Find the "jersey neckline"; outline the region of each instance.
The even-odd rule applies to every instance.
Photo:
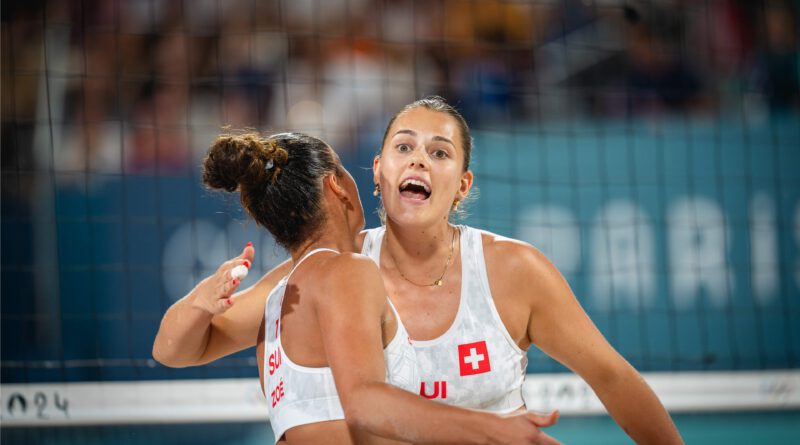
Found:
[[[449,339],[455,333],[459,321],[461,320],[464,309],[464,290],[466,287],[464,284],[465,277],[462,272],[459,294],[459,301],[457,311],[455,316],[449,327],[440,336],[426,340],[417,340],[412,338],[409,333],[409,339],[415,347],[427,347],[434,346]],[[464,236],[465,231],[463,225],[453,225],[459,232],[459,244],[461,264],[461,269],[463,273],[465,261]],[[386,227],[382,225],[379,235],[375,239],[377,255],[373,258],[380,268],[380,258],[383,242],[386,232]],[[389,297],[390,302],[392,297]]]

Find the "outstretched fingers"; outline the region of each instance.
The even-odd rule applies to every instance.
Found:
[[[195,305],[213,314],[218,314],[224,312],[234,304],[234,294],[243,280],[247,275],[251,267],[255,252],[252,243],[248,242],[239,255],[221,264],[217,271],[200,285],[198,297],[195,301]]]
[[[237,258],[245,260],[252,262],[254,258],[255,252],[252,242],[248,242],[241,253]]]

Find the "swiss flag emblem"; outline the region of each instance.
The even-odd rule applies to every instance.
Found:
[[[490,363],[487,346],[485,341],[458,345],[460,373],[461,376],[465,376],[479,374],[491,371]]]

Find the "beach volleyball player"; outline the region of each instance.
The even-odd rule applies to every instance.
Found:
[[[433,385],[447,385],[447,397],[438,397],[441,401],[460,406],[506,413],[524,407],[521,392],[527,361],[527,349],[534,345],[582,377],[590,385],[616,421],[638,443],[682,444],[682,439],[662,404],[637,371],[606,342],[579,304],[563,277],[540,251],[522,242],[449,222],[450,217],[468,195],[474,179],[469,168],[473,144],[468,125],[458,111],[439,97],[431,97],[409,104],[390,120],[384,135],[381,151],[373,166],[375,189],[381,195],[385,225],[362,233],[357,241],[363,252],[378,263],[387,290],[414,342],[422,382],[421,393],[434,396]]]
[[[378,263],[384,285],[412,340],[417,355],[422,395],[445,403],[497,412],[512,412],[524,407],[521,391],[526,369],[526,351],[533,345],[581,376],[593,389],[617,423],[638,443],[683,443],[678,432],[660,401],[635,369],[610,346],[585,313],[562,276],[543,254],[528,244],[465,226],[451,225],[449,218],[468,195],[474,179],[469,169],[473,142],[466,122],[456,110],[439,97],[431,97],[411,103],[394,116],[387,127],[380,152],[373,165],[375,189],[381,196],[385,225],[358,234],[355,246]],[[244,298],[206,328],[217,334],[197,345],[196,355],[183,354],[176,358],[189,364],[201,363],[254,345],[253,336],[260,321],[249,317],[246,307],[263,308],[265,296],[289,267],[285,264],[265,275],[255,286],[243,292]],[[193,331],[176,329],[176,334],[189,335]]]
[[[204,162],[204,182],[212,188],[239,192],[244,209],[292,254],[291,269],[270,292],[258,341],[259,366],[276,441],[285,439],[288,444],[335,443],[397,443],[383,438],[425,443],[482,444],[553,444],[558,443],[537,429],[554,423],[556,417],[524,413],[506,417],[457,408],[429,401],[417,395],[418,383],[416,355],[403,325],[387,297],[378,269],[371,259],[355,253],[354,239],[364,225],[363,212],[355,183],[332,149],[318,139],[306,135],[285,133],[264,138],[254,133],[221,136],[211,148]],[[202,349],[172,337],[171,325],[195,326],[201,343],[218,341],[219,332],[210,328],[209,322],[239,305],[230,294],[252,261],[252,246],[247,246],[242,256],[227,263],[168,311],[154,346],[154,356],[164,364],[180,366],[185,363],[172,361],[173,347],[184,347],[197,354]]]

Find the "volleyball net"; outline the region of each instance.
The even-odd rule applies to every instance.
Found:
[[[379,225],[369,169],[389,118],[405,104],[428,94],[441,94],[464,114],[473,129],[476,196],[467,205],[467,224],[530,242],[547,254],[565,276],[584,308],[615,348],[648,378],[670,408],[679,410],[776,409],[800,407],[800,207],[800,95],[798,87],[797,8],[791,2],[549,1],[277,0],[77,1],[2,5],[2,424],[223,421],[264,419],[253,350],[193,369],[167,369],[150,358],[153,339],[165,309],[252,240],[258,251],[245,287],[287,256],[270,237],[243,214],[236,199],[203,190],[198,169],[206,148],[224,127],[303,131],[329,141],[357,180],[370,227]],[[527,392],[531,406],[593,413],[601,409],[585,384],[533,347],[529,355]],[[717,397],[697,397],[699,388],[716,388]]]

